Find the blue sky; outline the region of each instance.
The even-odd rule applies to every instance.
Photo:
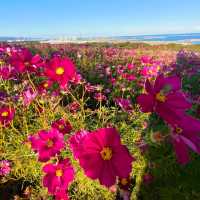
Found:
[[[1,15],[0,22],[0,36],[29,36],[33,37],[48,36],[54,37],[70,36],[74,35],[79,36],[99,36],[122,35],[154,34],[169,33],[181,33],[200,32],[200,0],[2,0],[0,3],[0,11]]]

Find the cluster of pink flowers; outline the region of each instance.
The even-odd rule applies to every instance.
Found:
[[[162,67],[162,63],[160,61],[154,60],[149,56],[142,56],[141,59],[142,68],[140,72],[141,75],[146,78],[152,78],[157,76],[160,71]]]
[[[16,86],[19,82],[22,89],[18,95],[13,97],[13,100],[22,100],[22,105],[27,107],[34,101],[42,97],[48,97],[52,98],[61,94],[64,95],[71,94],[69,91],[79,84],[79,88],[84,89],[82,97],[88,96],[95,100],[95,106],[99,102],[103,104],[106,102],[106,106],[115,104],[125,112],[132,114],[134,107],[133,103],[138,92],[143,86],[145,78],[148,78],[145,83],[145,93],[138,96],[137,101],[140,106],[142,111],[146,113],[153,112],[162,118],[170,127],[170,137],[179,163],[184,164],[188,163],[190,159],[189,152],[190,149],[200,155],[200,121],[190,116],[187,112],[193,104],[187,100],[186,95],[181,88],[181,79],[177,76],[170,76],[166,77],[159,72],[165,69],[164,62],[160,61],[148,54],[135,59],[136,54],[135,50],[115,48],[114,47],[98,49],[94,49],[84,45],[79,49],[69,45],[65,52],[76,54],[79,61],[85,57],[91,59],[95,58],[97,51],[105,59],[105,63],[97,64],[93,73],[104,82],[104,85],[99,85],[88,82],[77,71],[71,59],[63,55],[64,49],[55,52],[49,57],[42,57],[38,54],[34,55],[27,48],[6,46],[0,46],[0,78],[4,80],[12,80]],[[81,130],[72,135],[66,143],[67,136],[73,129],[69,121],[61,118],[52,122],[50,130],[41,130],[28,138],[33,150],[37,155],[39,161],[43,163],[43,186],[47,188],[49,193],[54,196],[56,200],[66,200],[69,198],[67,193],[70,183],[74,180],[75,173],[69,159],[62,157],[62,151],[66,150],[68,142],[75,159],[78,161],[86,176],[94,180],[99,180],[100,184],[109,188],[117,183],[121,189],[127,190],[131,183],[131,176],[132,164],[135,159],[121,141],[119,132],[114,128],[102,128],[92,131]],[[4,102],[0,108],[0,126],[5,127],[11,125],[15,115],[15,111],[14,107],[5,105],[13,105],[13,103],[7,102],[7,94],[3,91],[0,95],[0,99]],[[67,101],[67,105],[63,102],[68,110],[74,114],[78,111],[84,109],[75,97]],[[0,162],[0,176],[4,176],[10,173],[10,164],[6,159]],[[142,136],[134,143],[144,154],[148,148]],[[196,73],[199,68],[199,60],[196,60],[196,55],[190,55],[197,67],[193,68],[189,75]],[[162,134],[158,131],[151,137],[152,141],[162,141]],[[144,182],[149,183],[153,180],[153,176],[147,173],[143,177]],[[182,75],[189,72],[185,68],[183,73],[174,70],[174,73]],[[119,61],[121,56],[124,60],[117,65],[113,61]],[[181,58],[185,56],[181,51],[176,58]],[[42,112],[46,109],[41,108],[37,109]],[[181,62],[170,67],[179,65],[182,66]],[[197,113],[200,117],[200,107]],[[190,64],[188,60],[184,61]]]
[[[0,163],[0,177],[3,176],[5,176],[9,174],[11,170],[10,162],[7,160],[1,160]]]
[[[63,119],[59,119],[52,123],[52,127],[49,131],[41,130],[37,134],[29,136],[29,140],[31,144],[33,150],[38,153],[38,160],[41,162],[46,162],[53,158],[57,157],[57,163],[48,163],[43,166],[43,172],[46,174],[43,178],[43,186],[48,188],[49,194],[54,195],[57,200],[68,200],[67,189],[70,183],[74,178],[74,170],[70,163],[69,158],[62,159],[59,157],[60,153],[66,146],[64,138],[64,134],[69,133],[72,129],[71,124],[67,121]]]
[[[87,131],[83,130],[79,131],[69,138],[70,147],[74,155],[75,159],[78,159],[80,165],[83,169],[86,175],[92,179],[98,179],[102,185],[109,187],[115,184],[118,178],[120,184],[120,180],[124,180],[122,182],[125,188],[125,181],[130,175],[132,168],[132,163],[134,159],[129,152],[125,145],[121,143],[119,134],[115,128],[101,128],[94,131]],[[41,130],[35,135],[28,137],[33,150],[38,153],[38,159],[42,162],[47,162],[53,157],[58,156],[60,152],[65,146],[63,135],[71,130],[70,123],[64,124],[64,120],[60,119],[52,123],[52,128],[48,131]],[[52,195],[54,195],[56,199],[68,199],[66,191],[70,183],[74,177],[74,170],[70,163],[68,158],[64,159],[65,160],[59,158],[57,163],[49,163],[44,165],[43,170],[45,174],[43,178],[43,185],[48,188],[48,192]],[[63,127],[68,129],[64,131]],[[65,132],[59,132],[60,129]]]
[[[132,104],[130,99],[118,98],[115,99],[116,104],[120,107],[125,111],[130,112],[132,112],[133,108]]]
[[[156,79],[153,86],[148,79],[145,84],[146,94],[142,94],[138,96],[137,101],[141,107],[143,112],[153,112],[157,113],[160,117],[172,127],[171,138],[172,138],[172,142],[174,146],[178,161],[182,164],[186,164],[189,160],[188,149],[190,149],[199,154],[200,154],[200,121],[186,114],[186,111],[192,107],[191,103],[187,101],[187,100],[184,94],[181,90],[181,82],[179,77],[175,76],[164,77],[163,75],[159,75]]]
[[[51,86],[53,82],[58,83],[61,88],[65,88],[67,86],[68,82],[73,80],[77,76],[75,67],[73,63],[68,57],[62,58],[59,54],[53,55],[51,59],[46,59],[42,58],[39,54],[33,55],[32,54],[27,48],[15,47],[7,47],[5,46],[2,50],[6,56],[5,62],[3,64],[0,68],[0,75],[3,79],[7,80],[13,77],[18,77],[19,75],[27,73],[36,75],[39,77],[44,77],[47,81],[42,83],[38,89],[47,89]],[[49,82],[50,81],[52,82],[50,85]]]

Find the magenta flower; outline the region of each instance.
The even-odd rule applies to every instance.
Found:
[[[71,113],[76,113],[80,108],[80,104],[77,102],[75,101],[67,105],[67,107]]]
[[[67,85],[68,81],[72,80],[76,74],[75,66],[74,65],[70,59],[66,58],[57,57],[53,57],[47,64],[46,69],[45,67],[45,72],[46,76],[50,78],[50,80],[55,81],[63,88]]]
[[[115,101],[117,105],[121,107],[124,111],[131,112],[133,109],[133,107],[130,99],[118,98],[116,98]]]
[[[64,138],[63,134],[58,131],[57,129],[53,128],[48,131],[42,130],[37,133],[39,134],[34,135],[29,137],[29,141],[31,142],[32,149],[37,152],[38,152],[39,155],[38,160],[42,162],[46,162],[47,161],[52,157],[60,153],[61,149],[63,149],[65,145]]]
[[[0,163],[0,176],[5,176],[9,174],[11,170],[10,163],[8,160],[1,160]]]
[[[135,67],[135,65],[131,63],[127,65],[127,69],[129,70],[133,70]]]
[[[54,128],[57,128],[55,129],[60,130],[58,131],[64,134],[69,133],[70,133],[70,132],[72,129],[72,127],[69,121],[63,119],[59,119],[59,120],[54,121],[51,126]]]
[[[106,101],[107,99],[107,97],[103,94],[100,92],[94,94],[94,99],[98,101]]]
[[[128,177],[128,176],[131,171],[133,158],[128,151],[128,149],[123,145],[121,143],[119,134],[115,128],[102,128],[82,136],[81,137],[80,132],[78,136],[80,138],[78,142],[75,138],[74,140],[75,134],[70,141],[70,146],[76,159],[78,158],[80,165],[84,171],[87,176],[93,179],[99,179],[100,183],[108,187],[113,185],[116,181],[116,177],[124,178]]]
[[[14,117],[15,112],[14,108],[6,107],[1,107],[0,110],[0,125],[7,126],[8,126],[13,119]]]
[[[17,50],[19,51],[15,51],[11,53],[10,61],[11,65],[15,68],[17,72],[22,73],[26,71],[32,72],[36,71],[39,66],[41,65],[42,61],[41,57],[38,54],[33,56],[31,52],[28,49],[24,48],[22,49]]]
[[[37,91],[33,91],[33,89],[31,88],[26,89],[28,90],[23,91],[23,102],[25,106],[26,106],[30,105],[33,100],[35,99],[38,94],[38,92]]]
[[[136,80],[136,76],[132,74],[127,74],[125,78],[129,81],[131,82],[132,81]]]
[[[76,135],[75,133],[69,140],[71,150],[72,149],[74,157],[76,158],[74,159],[78,159],[81,154],[82,152],[83,154],[83,144],[84,138],[88,136],[90,132],[89,132],[85,130],[81,130],[77,132],[76,131]]]
[[[142,57],[140,58],[142,63],[147,64],[152,62],[152,58],[147,55],[142,55],[144,56],[140,56]]]
[[[0,78],[4,79],[2,80],[7,80],[12,79],[14,75],[13,68],[9,66],[2,66],[4,67],[0,67]]]
[[[91,93],[96,91],[96,86],[92,85],[89,83],[88,82],[85,86],[85,90],[90,93],[91,91]]]
[[[76,73],[72,79],[71,82],[76,85],[80,84],[85,82],[85,81],[81,75],[82,74],[78,74]]]
[[[74,178],[74,170],[70,163],[69,159],[67,158],[63,160],[62,160],[55,164],[47,163],[43,168],[43,172],[47,174],[43,177],[43,186],[48,188],[48,191],[49,193],[57,196],[57,199],[59,199],[59,195],[61,198],[61,194],[62,195],[66,197],[65,191],[67,188],[69,184]]]
[[[172,123],[180,119],[180,113],[185,113],[183,112],[191,107],[191,105],[186,99],[183,93],[180,91],[181,87],[181,83],[180,79],[176,76],[164,77],[163,75],[159,75],[156,79],[153,87],[150,83],[148,79],[147,82],[146,80],[145,87],[147,94],[142,94],[138,96],[137,101],[139,105],[140,105],[143,112],[155,112],[168,123]]]
[[[49,80],[47,80],[42,82],[41,82],[39,86],[38,87],[38,92],[41,94],[45,94],[49,88],[53,85],[53,82]]]
[[[158,75],[160,68],[160,66],[158,65],[153,65],[149,66],[144,66],[142,70],[141,69],[140,74],[146,78],[150,78],[155,77]]]
[[[173,129],[172,136],[172,141],[175,151],[177,159],[180,164],[187,164],[189,161],[190,160],[189,155],[189,149],[190,149],[200,155],[200,121],[190,116],[186,115],[184,115],[181,120],[178,124],[174,124],[172,125]]]

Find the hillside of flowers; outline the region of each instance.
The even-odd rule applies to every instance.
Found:
[[[125,200],[187,200],[200,199],[200,57],[200,53],[184,49],[180,50],[137,45],[130,47],[125,45],[75,44],[52,45],[48,44],[14,44],[0,43],[0,200],[20,199],[33,200]]]

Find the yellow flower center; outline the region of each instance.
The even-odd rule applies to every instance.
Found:
[[[128,183],[128,182],[127,178],[122,178],[120,182],[121,182],[122,185],[127,185]]]
[[[46,89],[48,87],[48,83],[44,83],[43,85]]]
[[[104,147],[100,153],[103,160],[110,160],[112,157],[112,149],[108,147]]]
[[[178,127],[176,127],[175,130],[176,133],[179,134],[184,130]]]
[[[52,147],[54,143],[53,142],[53,141],[49,139],[49,141],[48,139],[46,144],[48,148]]]
[[[65,70],[64,69],[63,67],[60,67],[56,68],[56,74],[59,75],[63,75]]]
[[[63,175],[63,171],[61,169],[57,169],[59,170],[56,170],[56,175],[57,177],[61,177]]]
[[[62,130],[64,129],[64,125],[60,124],[62,125],[59,125],[59,129]]]
[[[4,61],[2,60],[0,60],[0,65],[3,65],[4,63]]]
[[[2,118],[3,117],[7,117],[9,113],[6,111],[5,111],[1,113]]]
[[[157,93],[155,98],[156,98],[157,101],[164,102],[166,101],[166,96],[165,95],[161,93]]]

